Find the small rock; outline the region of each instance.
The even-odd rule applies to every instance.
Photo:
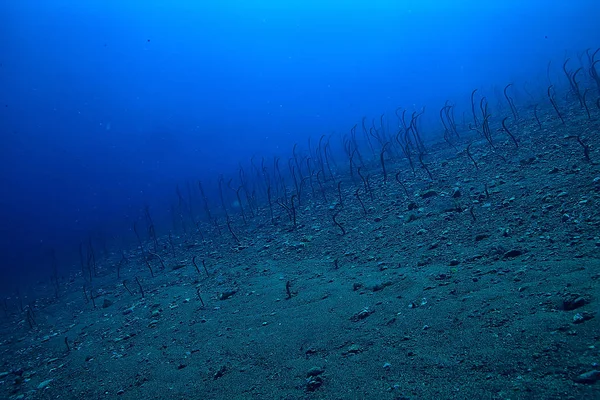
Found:
[[[224,375],[227,370],[227,366],[226,365],[222,365],[219,370],[213,375],[213,379],[215,380],[220,378]]]
[[[593,370],[586,372],[578,376],[574,379],[574,382],[578,383],[587,384],[592,384],[599,380],[600,380],[600,371],[598,370]]]
[[[392,282],[389,281],[385,282],[376,284],[371,288],[373,292],[375,292],[383,290],[385,287],[393,285],[392,284]]]
[[[415,214],[411,213],[407,215],[404,220],[406,224],[414,221],[417,220],[418,217]]]
[[[320,376],[313,376],[315,377],[310,377],[306,379],[306,390],[310,392],[313,392],[319,388],[323,383],[323,378]]]
[[[573,318],[573,323],[575,324],[579,324],[594,318],[594,316],[592,313],[586,312],[582,312],[584,313],[577,313]]]
[[[421,197],[424,199],[436,196],[438,195],[438,192],[432,189],[426,191],[422,193],[421,192]]]
[[[361,352],[363,352],[362,351],[361,347],[357,344],[353,344],[348,348],[347,353],[352,354],[357,354]]]
[[[574,310],[583,306],[587,303],[586,302],[584,298],[580,296],[576,295],[571,295],[571,297],[566,299],[563,299],[563,310],[568,311]]]
[[[311,377],[320,375],[325,372],[323,368],[317,367],[316,366],[311,368],[310,368],[307,373],[307,377]]]
[[[475,241],[479,241],[489,238],[489,235],[487,234],[479,234],[475,236]]]
[[[375,311],[371,311],[368,307],[365,307],[364,309],[357,313],[353,315],[350,319],[355,322],[366,318],[374,312]]]
[[[230,290],[232,291],[228,291],[220,293],[219,292],[218,299],[220,300],[224,300],[228,299],[234,295],[237,291],[238,290]]]
[[[503,256],[503,258],[514,258],[519,256],[523,254],[524,253],[520,250],[516,249],[514,249],[507,251]]]
[[[536,157],[534,156],[529,156],[531,157],[521,159],[520,162],[521,165],[529,165],[533,164],[536,160]]]
[[[37,387],[38,390],[44,389],[46,387],[53,381],[53,379],[49,379],[40,383]]]

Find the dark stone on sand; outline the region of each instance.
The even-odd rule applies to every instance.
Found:
[[[510,250],[505,253],[504,254],[503,258],[514,258],[519,256],[523,254],[524,253],[520,250],[516,249],[511,249],[513,250]]]

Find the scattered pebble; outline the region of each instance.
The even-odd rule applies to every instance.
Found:
[[[54,379],[49,379],[40,383],[37,387],[38,391],[39,390],[46,388],[53,380]]]
[[[592,370],[587,372],[586,372],[578,376],[574,379],[574,382],[578,383],[587,384],[592,384],[599,380],[600,380],[600,370]]]
[[[306,391],[312,392],[318,389],[322,385],[324,380],[321,376],[325,371],[321,368],[317,367],[313,367],[307,372],[306,385]]]
[[[357,344],[354,344],[350,346],[347,351],[348,354],[357,354],[362,352],[362,348]]]

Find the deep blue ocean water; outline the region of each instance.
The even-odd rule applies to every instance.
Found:
[[[0,2],[0,255],[0,289],[6,291],[50,277],[54,253],[61,276],[79,269],[78,245],[92,241],[97,249],[112,251],[135,243],[132,224],[144,220],[144,207],[150,210],[158,232],[163,235],[174,229],[173,212],[178,203],[177,186],[185,202],[194,203],[198,220],[203,217],[197,182],[202,180],[208,200],[217,214],[219,207],[218,176],[237,181],[241,164],[249,171],[251,157],[258,166],[264,156],[270,169],[276,155],[285,167],[296,142],[299,151],[307,153],[309,136],[314,147],[322,135],[332,135],[331,155],[343,158],[342,137],[366,115],[368,121],[385,113],[385,125],[398,126],[393,112],[400,106],[412,113],[427,108],[421,122],[424,137],[439,137],[443,133],[437,110],[449,99],[461,113],[469,108],[469,94],[475,89],[489,96],[492,107],[508,82],[514,82],[514,98],[523,104],[530,97],[543,97],[549,81],[565,88],[561,65],[568,56],[575,66],[586,50],[600,47],[599,1],[559,1],[295,1],[193,1],[22,1]],[[228,191],[230,206],[235,210],[235,198]]]

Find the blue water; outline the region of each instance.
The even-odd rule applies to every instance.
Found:
[[[197,192],[197,180],[203,180],[209,199],[218,205],[217,176],[236,177],[239,164],[248,165],[251,158],[280,156],[285,166],[294,142],[306,150],[309,136],[315,144],[321,135],[334,133],[334,153],[341,153],[341,137],[364,116],[392,115],[399,105],[411,111],[429,107],[423,118],[425,136],[441,135],[437,112],[448,98],[464,110],[475,87],[491,96],[509,82],[515,82],[516,96],[525,100],[524,87],[542,95],[549,79],[559,79],[562,60],[600,45],[600,3],[592,0],[564,1],[306,1],[42,1],[22,0],[0,2],[0,224],[1,288],[12,291],[16,284],[46,278],[50,273],[50,251],[55,248],[61,275],[78,268],[78,244],[92,236],[97,246],[105,240],[113,250],[124,243],[135,243],[131,225],[142,217],[145,204],[150,207],[159,232],[166,235],[171,225],[170,206],[177,202],[176,185],[187,198],[187,185]]]

